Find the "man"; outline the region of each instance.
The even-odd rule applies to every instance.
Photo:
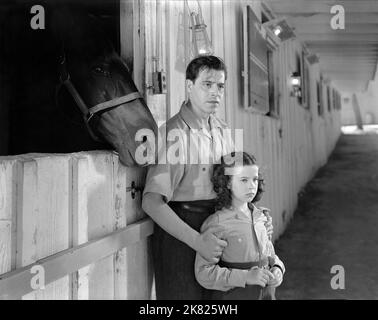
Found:
[[[171,118],[161,130],[165,134],[163,138],[164,146],[160,151],[159,163],[150,167],[147,175],[145,188],[143,194],[142,208],[156,223],[153,238],[153,254],[155,274],[156,294],[157,299],[207,299],[207,291],[197,283],[194,273],[194,263],[196,251],[208,261],[218,262],[223,250],[227,243],[214,235],[220,229],[210,229],[201,234],[199,230],[203,222],[210,214],[214,213],[214,200],[216,196],[210,179],[212,175],[212,164],[219,159],[222,155],[230,152],[230,143],[223,143],[222,148],[218,145],[221,141],[227,128],[226,124],[215,116],[224,94],[224,89],[227,72],[224,62],[216,56],[202,56],[192,60],[189,64],[186,71],[186,86],[189,100],[183,104],[178,114]],[[203,145],[210,146],[207,149],[208,161],[203,161]],[[169,149],[174,146],[179,152],[178,156]],[[271,234],[271,223],[268,227]]]

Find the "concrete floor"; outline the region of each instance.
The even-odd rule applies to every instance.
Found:
[[[372,133],[363,135],[342,135],[326,166],[320,169],[316,176],[306,187],[305,192],[299,203],[298,208],[284,233],[275,243],[276,252],[284,262],[287,270],[283,283],[277,290],[277,299],[378,299],[378,134]],[[330,272],[333,265],[341,265],[345,272],[345,289],[334,290],[331,286],[331,280],[336,274]]]

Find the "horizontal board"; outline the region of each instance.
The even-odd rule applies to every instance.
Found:
[[[77,247],[71,248],[37,261],[32,264],[4,274],[0,278],[0,299],[16,299],[31,291],[31,281],[34,275],[30,272],[34,266],[39,266],[44,269],[45,279],[45,284],[48,284],[66,275],[76,271],[117,251],[127,246],[132,245],[146,239],[146,238],[153,233],[153,222],[149,219],[145,219],[127,227],[123,228],[97,240],[93,240]]]

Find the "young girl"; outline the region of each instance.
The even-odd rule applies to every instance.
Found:
[[[285,269],[284,265],[275,253],[272,243],[268,237],[264,223],[266,222],[267,218],[262,209],[256,207],[253,202],[259,200],[263,191],[262,183],[259,179],[259,170],[254,157],[244,152],[232,153],[222,158],[220,164],[214,165],[212,180],[217,197],[217,211],[205,220],[201,228],[201,232],[211,227],[220,226],[225,229],[216,236],[228,242],[223,252],[219,252],[220,258],[218,264],[209,262],[197,253],[195,263],[195,273],[197,281],[204,287],[213,291],[211,298],[224,300],[237,299],[275,299],[274,294],[275,287],[279,286],[282,282]]]

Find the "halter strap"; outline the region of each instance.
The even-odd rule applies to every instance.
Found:
[[[88,110],[85,103],[84,102],[71,81],[70,78],[69,74],[67,72],[67,76],[65,80],[61,79],[62,83],[67,89],[75,101],[80,110],[83,115],[83,119],[86,127],[92,139],[93,139],[98,142],[101,142],[101,139],[99,139],[90,127],[88,121]]]
[[[79,108],[83,115],[83,116],[88,117],[88,110],[86,105],[79,94],[71,81],[69,75],[67,79],[63,81],[63,83],[66,87],[69,92],[74,99]]]
[[[87,121],[89,121],[92,116],[96,113],[110,108],[116,107],[120,105],[134,100],[139,98],[143,98],[139,92],[134,92],[127,95],[110,100],[100,103],[88,109],[89,116]]]
[[[70,74],[68,72],[66,68],[66,62],[64,56],[61,65],[61,73],[60,80],[62,84],[66,86],[67,89],[75,101],[80,110],[83,115],[83,118],[88,131],[92,138],[97,141],[102,141],[95,134],[89,125],[89,121],[91,120],[92,116],[96,114],[97,112],[122,105],[122,104],[130,102],[139,98],[143,98],[141,94],[137,91],[117,98],[100,103],[90,108],[88,108],[73,84],[70,78]],[[62,79],[62,75],[63,73],[66,79]]]

